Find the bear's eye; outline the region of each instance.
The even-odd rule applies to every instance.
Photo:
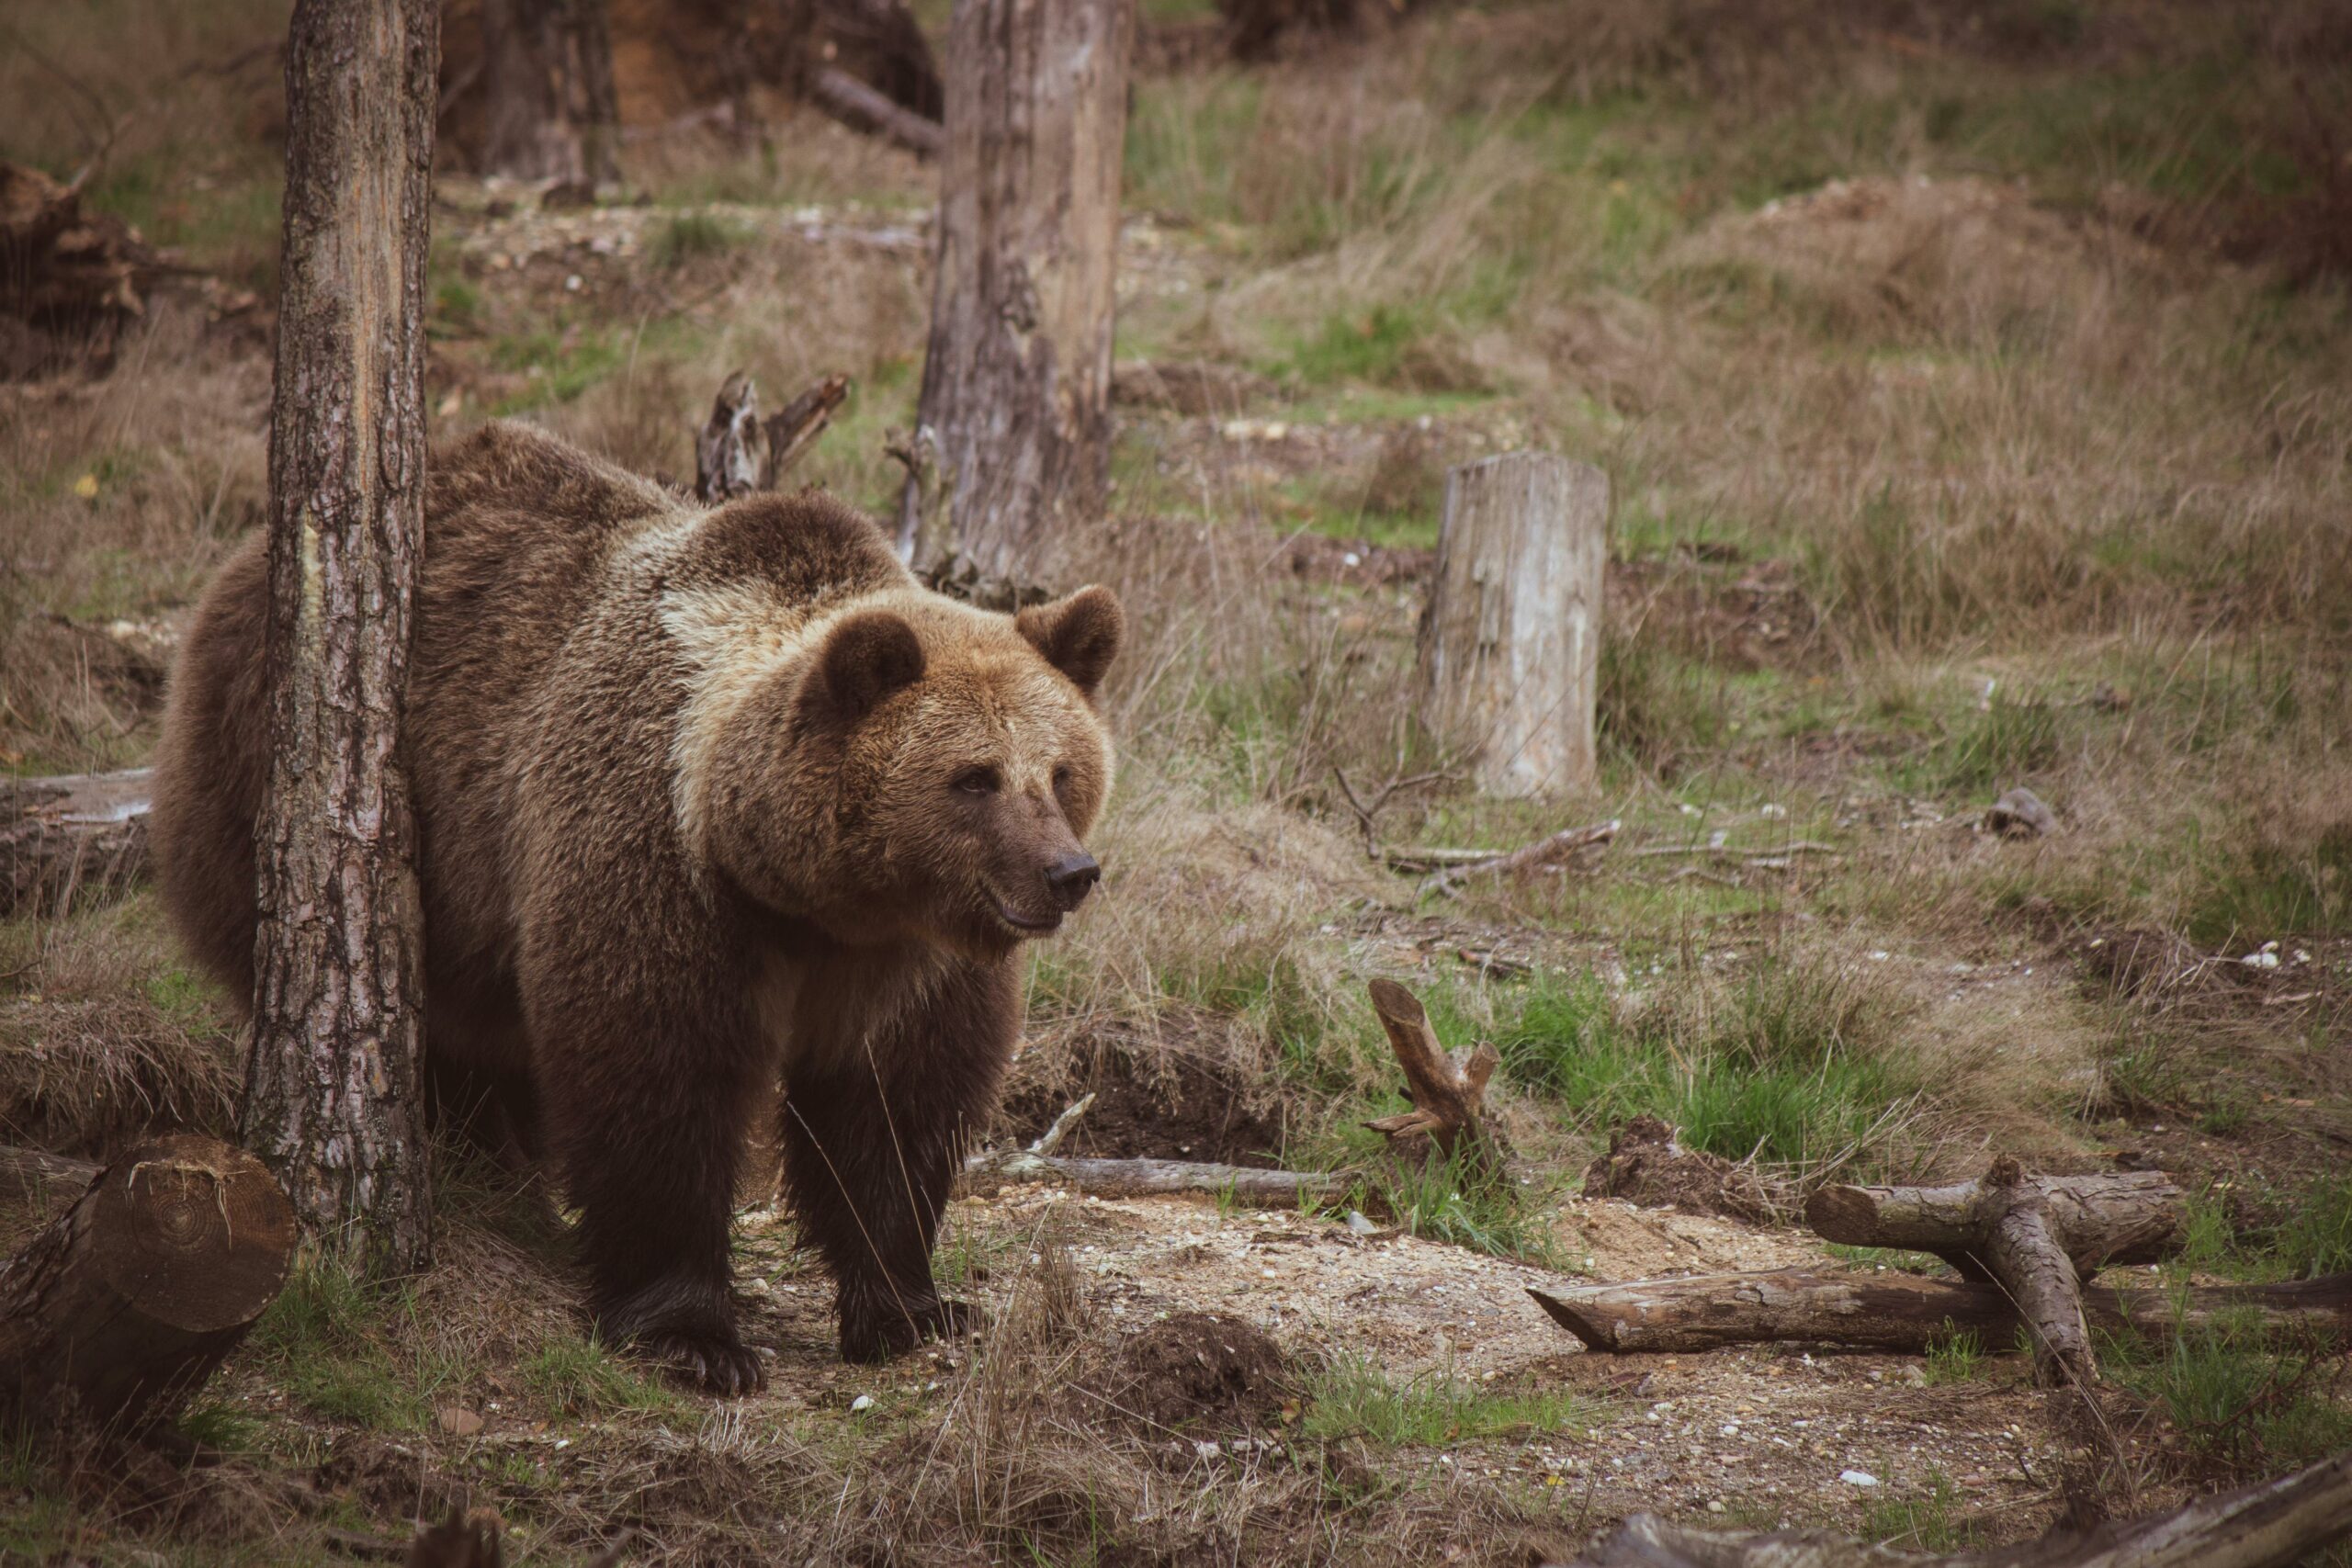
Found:
[[[958,773],[954,780],[952,786],[957,792],[974,795],[984,795],[995,794],[1000,786],[999,776],[995,768],[982,765],[968,768]]]

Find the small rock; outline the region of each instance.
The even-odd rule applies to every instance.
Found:
[[[1353,1234],[1360,1235],[1374,1234],[1379,1227],[1360,1211],[1351,1209],[1347,1213],[1345,1222],[1348,1229]]]
[[[870,1394],[860,1394],[854,1399],[850,1406],[851,1412],[854,1414],[862,1413],[872,1408],[876,1402]]]
[[[1878,1479],[1869,1472],[1853,1469],[1848,1469],[1840,1472],[1839,1481],[1860,1488],[1874,1488],[1880,1484]]]
[[[476,1412],[461,1405],[451,1404],[438,1407],[435,1412],[436,1423],[444,1433],[458,1437],[469,1437],[481,1432],[484,1424],[483,1417]]]
[[[2007,836],[2045,836],[2058,831],[2059,822],[2052,809],[2029,790],[2018,786],[2004,793],[1985,813],[1984,823],[1992,831]]]

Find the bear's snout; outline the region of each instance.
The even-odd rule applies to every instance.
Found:
[[[1045,875],[1046,885],[1058,908],[1065,912],[1075,910],[1100,879],[1100,866],[1094,857],[1081,851],[1063,857],[1046,869]]]

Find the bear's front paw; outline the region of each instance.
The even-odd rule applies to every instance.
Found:
[[[640,1349],[662,1364],[688,1376],[705,1391],[726,1398],[757,1392],[766,1385],[765,1372],[759,1357],[730,1333],[698,1332],[682,1329],[663,1329],[643,1334],[635,1341]]]
[[[930,1338],[951,1339],[976,1331],[982,1320],[978,1309],[965,1302],[933,1298],[920,1303],[888,1301],[860,1311],[844,1303],[841,1338],[843,1359],[854,1362],[876,1362],[907,1353]]]

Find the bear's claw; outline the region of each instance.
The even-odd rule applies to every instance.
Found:
[[[867,1363],[887,1360],[912,1350],[929,1339],[953,1339],[978,1330],[982,1315],[971,1303],[955,1300],[934,1299],[925,1303],[890,1304],[868,1314],[844,1317],[840,1343],[844,1360]]]
[[[640,1336],[638,1347],[655,1359],[690,1378],[706,1391],[726,1398],[757,1392],[766,1385],[766,1373],[757,1354],[733,1337],[681,1330],[661,1330]]]

